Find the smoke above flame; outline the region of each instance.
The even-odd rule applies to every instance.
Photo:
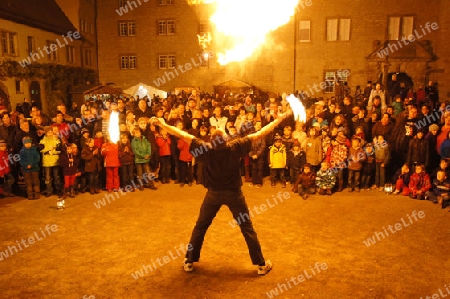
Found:
[[[215,11],[209,20],[215,25],[215,33],[213,37],[217,50],[218,61],[222,66],[232,62],[240,62],[253,55],[266,42],[267,36],[270,32],[289,22],[298,7],[299,0],[281,0],[277,1],[273,0],[204,0],[202,4],[211,4],[215,5]]]

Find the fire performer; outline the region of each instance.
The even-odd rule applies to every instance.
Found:
[[[264,259],[259,241],[251,221],[248,207],[241,189],[242,181],[240,174],[240,160],[243,155],[248,155],[252,141],[264,137],[272,131],[287,117],[292,115],[292,110],[288,109],[286,113],[278,115],[277,119],[267,125],[259,131],[244,137],[231,140],[222,129],[217,129],[211,136],[211,141],[207,142],[165,123],[159,119],[152,117],[151,122],[188,143],[192,152],[198,152],[200,148],[202,153],[195,159],[202,159],[204,163],[204,185],[208,190],[202,204],[198,218],[190,239],[190,249],[186,253],[183,267],[186,272],[194,271],[193,263],[199,261],[201,249],[206,232],[222,205],[226,205],[230,210],[235,220],[243,215],[247,215],[245,221],[241,221],[239,226],[247,244],[252,263],[257,266],[257,274],[266,275],[272,268],[272,262]]]

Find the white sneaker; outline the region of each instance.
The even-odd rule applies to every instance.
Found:
[[[188,272],[192,272],[194,270],[193,263],[191,263],[187,262],[187,258],[185,258],[183,262],[183,267],[184,271]]]
[[[270,260],[266,260],[264,266],[258,266],[257,273],[259,275],[264,275],[268,273],[273,267],[273,266]]]

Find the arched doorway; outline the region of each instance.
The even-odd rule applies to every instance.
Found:
[[[30,85],[30,99],[32,104],[34,101],[39,109],[42,109],[41,97],[40,86],[39,82],[36,81],[32,81]]]

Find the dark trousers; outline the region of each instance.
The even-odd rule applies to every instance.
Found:
[[[204,172],[203,168],[204,166],[204,162],[202,161],[196,160],[196,179],[198,184],[204,184]]]
[[[40,193],[40,186],[39,173],[40,172],[37,171],[33,172],[23,172],[24,179],[28,196],[29,198],[33,196],[33,190],[35,194],[35,195]]]
[[[124,188],[129,185],[131,186],[133,184],[131,183],[134,177],[134,165],[132,164],[128,164],[130,165],[122,165],[120,168],[120,173],[121,187]]]
[[[193,179],[193,173],[192,166],[192,162],[187,162],[179,160],[179,169],[180,179],[180,183],[192,183]]]
[[[370,185],[372,177],[372,175],[371,174],[363,173],[362,175],[361,184],[361,188],[367,188],[371,187]]]
[[[295,169],[291,168],[289,169],[290,173],[290,183],[293,185],[295,182],[300,173],[300,169]]]
[[[361,182],[360,183],[361,175],[361,171],[357,170],[350,170],[349,168],[348,173],[348,187],[351,188],[359,187]]]
[[[262,157],[260,157],[255,160],[253,159],[251,160],[252,170],[252,182],[255,186],[257,184],[262,185],[263,179],[263,173],[264,161]]]
[[[299,184],[298,187],[298,192],[300,196],[302,196],[306,193],[307,194],[315,194],[316,190],[316,188],[315,187],[309,188],[304,187],[302,184]]]
[[[189,243],[192,245],[192,250],[186,252],[186,258],[191,262],[198,262],[200,258],[200,253],[206,232],[222,205],[226,205],[232,213],[234,219],[240,222],[239,226],[247,244],[252,263],[255,265],[263,263],[264,259],[259,241],[256,233],[253,227],[248,207],[241,189],[238,190],[208,190],[201,207],[198,219],[192,233],[191,238]]]
[[[383,163],[376,162],[375,182],[375,186],[376,185],[379,187],[384,187],[385,183],[385,167],[381,167],[381,164]]]
[[[15,182],[14,177],[12,173],[8,173],[4,175],[2,184],[0,185],[4,190],[5,192],[10,193],[12,192],[12,186],[14,183]]]
[[[272,168],[271,167],[270,172],[271,183],[274,184],[276,183],[276,180],[277,176],[278,176],[281,182],[281,183],[285,183],[285,169],[283,168]]]
[[[52,167],[43,167],[44,169],[45,182],[46,188],[46,192],[50,194],[54,193],[53,192],[53,184],[55,188],[57,193],[59,194],[61,190],[60,170],[60,166],[54,166]]]
[[[89,179],[89,187],[92,188],[101,189],[97,187],[99,186],[98,185],[99,173],[97,172],[90,172],[88,173]]]
[[[167,180],[167,182],[170,178],[171,164],[171,156],[162,156],[160,157],[161,171],[161,180]]]

